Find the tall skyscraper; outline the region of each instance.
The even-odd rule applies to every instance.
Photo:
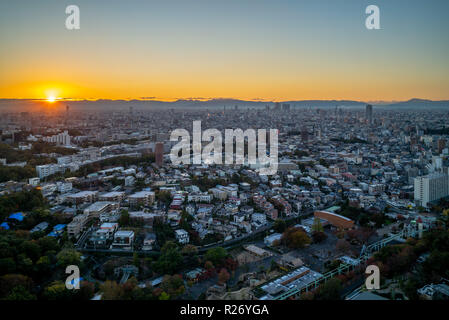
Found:
[[[162,166],[163,162],[163,158],[164,144],[161,142],[157,142],[155,146],[155,161],[158,166]]]
[[[371,125],[373,122],[373,106],[371,105],[367,105],[366,108],[366,117],[367,123]]]

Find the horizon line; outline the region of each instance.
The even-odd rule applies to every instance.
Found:
[[[133,101],[146,102],[152,102],[173,103],[182,101],[201,102],[207,102],[223,100],[234,100],[243,102],[262,103],[271,103],[294,102],[317,101],[327,102],[330,101],[346,101],[372,104],[376,103],[385,104],[398,103],[416,101],[443,102],[449,102],[449,98],[445,99],[435,100],[427,98],[416,98],[416,97],[403,100],[369,100],[365,101],[356,99],[288,99],[290,100],[264,99],[259,98],[253,99],[247,99],[230,97],[224,98],[226,97],[200,98],[202,97],[194,98],[186,98],[166,99],[154,97],[148,98],[138,97],[140,98],[121,98],[117,99],[105,98],[57,98],[51,103],[66,102],[87,102],[110,101],[120,101],[129,102]],[[0,98],[0,101],[10,100],[15,101],[26,101],[47,102],[49,98]]]

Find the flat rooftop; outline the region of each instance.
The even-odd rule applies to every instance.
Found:
[[[284,292],[295,288],[300,289],[304,288],[307,285],[322,277],[322,274],[312,270],[307,267],[303,266],[267,284],[260,288],[268,294],[260,299],[263,300],[269,300],[273,299]]]

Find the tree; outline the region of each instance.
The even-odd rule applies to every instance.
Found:
[[[58,250],[59,248],[58,242],[55,238],[45,236],[47,237],[43,237],[37,240],[38,245],[39,245],[43,253],[46,253],[47,251],[54,250]]]
[[[169,191],[160,191],[156,193],[156,198],[162,203],[166,204],[166,205],[170,204],[171,200],[171,195]]]
[[[102,290],[102,300],[122,300],[122,299],[124,295],[124,291],[122,287],[115,281],[107,280],[100,287],[101,292]]]
[[[137,252],[134,252],[133,255],[133,265],[137,267],[138,269],[140,265],[140,261],[139,256]]]
[[[92,283],[87,281],[82,281],[80,284],[80,289],[75,291],[76,297],[77,299],[84,300],[89,300],[94,296],[95,288],[95,284]]]
[[[61,281],[55,281],[45,288],[43,293],[43,297],[48,300],[70,300],[72,296],[72,291],[71,291],[67,289],[65,284]]]
[[[187,244],[182,248],[181,253],[187,255],[191,256],[196,255],[198,254],[198,250],[196,246],[189,244]]]
[[[168,241],[161,249],[161,254],[158,259],[154,264],[154,268],[158,273],[172,274],[178,269],[179,269],[183,261],[182,255],[180,253],[176,244],[172,241]]]
[[[218,275],[218,279],[220,284],[224,284],[225,283],[230,279],[230,275],[226,268],[222,268]]]
[[[221,247],[215,247],[217,248],[212,248],[207,251],[205,255],[205,260],[211,261],[215,266],[217,266],[221,265],[225,262],[225,258],[228,256],[227,250]]]
[[[35,295],[32,294],[26,289],[22,286],[17,286],[12,289],[11,293],[6,296],[5,299],[6,300],[12,300],[16,301],[21,300],[19,301],[28,300],[35,300],[37,299]]]
[[[206,261],[204,265],[204,267],[206,270],[210,270],[214,268],[214,266],[212,262],[210,261]]]
[[[162,292],[159,297],[159,300],[170,300],[170,295],[165,292]]]
[[[44,273],[46,273],[50,271],[51,263],[50,258],[47,256],[41,256],[36,263],[36,266],[39,272]]]
[[[120,217],[118,221],[118,222],[121,227],[124,227],[129,226],[130,222],[130,218],[129,214],[127,210],[122,210],[121,213]]]
[[[291,227],[284,232],[281,239],[281,243],[288,247],[292,249],[296,249],[303,248],[311,243],[311,240],[302,228],[292,227]]]
[[[8,274],[0,277],[0,297],[6,296],[7,295],[11,293],[13,289],[17,287],[21,287],[28,291],[33,287],[33,281],[30,277],[20,274]]]
[[[176,297],[184,293],[185,291],[184,281],[180,275],[177,274],[172,276],[166,275],[163,280],[161,284],[161,287],[163,291],[167,293],[170,297]]]
[[[338,239],[336,245],[336,249],[341,252],[347,252],[350,248],[351,247],[347,240],[343,239]]]
[[[80,261],[81,255],[82,254],[73,249],[62,249],[57,255],[57,263],[59,266],[63,266],[64,268],[69,265],[73,265],[80,266],[81,260]]]
[[[307,292],[305,292],[301,294],[301,300],[311,301],[315,299],[315,294],[313,292],[309,291]]]
[[[0,261],[0,273],[3,274],[11,273],[15,272],[16,268],[16,264],[13,258],[9,257],[7,258],[1,258]]]
[[[324,229],[321,222],[321,219],[317,217],[315,217],[314,220],[312,227],[312,231],[317,232],[324,232]]]
[[[275,231],[279,233],[283,233],[286,230],[287,226],[285,221],[281,219],[277,219],[274,223],[274,225],[273,227]]]
[[[334,278],[329,280],[319,288],[319,295],[321,300],[341,300],[341,295],[342,287],[341,280],[336,278]]]
[[[319,243],[327,239],[327,237],[326,233],[322,232],[318,232],[314,231],[312,234],[313,242],[315,243]]]
[[[28,257],[35,261],[40,258],[41,253],[41,249],[39,245],[38,245],[36,241],[24,241],[20,247],[20,251],[24,252],[26,255]]]

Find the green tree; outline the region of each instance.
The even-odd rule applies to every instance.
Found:
[[[312,230],[315,232],[323,232],[324,230],[323,225],[322,227],[321,219],[317,217],[315,217],[314,220],[312,227]]]
[[[32,294],[26,289],[22,286],[18,286],[13,288],[10,294],[8,294],[5,298],[5,300],[12,300],[16,301],[21,300],[19,301],[30,300],[35,300],[37,299],[35,295]]]
[[[162,292],[159,297],[159,300],[170,300],[170,295],[165,292]]]
[[[33,286],[33,281],[30,277],[20,274],[7,274],[0,277],[0,297],[2,297],[6,296],[11,293],[14,288],[18,287],[22,287],[26,290],[29,291]]]
[[[179,269],[183,261],[182,255],[180,253],[176,244],[172,241],[168,241],[161,249],[161,254],[158,259],[154,264],[154,268],[158,273],[172,274]]]
[[[273,227],[275,231],[279,233],[283,233],[286,230],[287,226],[286,222],[285,221],[281,219],[277,219],[274,223],[274,225]]]
[[[122,210],[121,213],[120,217],[118,221],[118,222],[121,227],[126,227],[130,225],[130,219],[129,212],[126,210]]]
[[[7,258],[1,258],[0,261],[0,274],[3,274],[12,273],[16,271],[16,264],[13,258],[9,257]]]
[[[61,281],[55,281],[45,288],[43,293],[43,297],[48,300],[70,300],[72,297],[72,292],[66,288],[65,284]]]
[[[319,295],[321,300],[341,300],[341,295],[342,287],[341,280],[336,278],[334,278],[329,280],[319,288]]]
[[[291,227],[284,232],[281,239],[281,243],[288,247],[292,249],[296,249],[303,248],[311,243],[311,240],[302,228]]]
[[[161,284],[161,287],[163,291],[167,293],[170,297],[174,298],[184,293],[185,291],[184,281],[180,275],[174,275],[172,276],[166,275],[163,280]]]
[[[216,266],[218,266],[224,264],[225,259],[228,255],[227,250],[221,247],[215,247],[217,248],[212,248],[207,251],[205,255],[205,259],[206,261],[210,261]]]
[[[80,253],[73,249],[63,249],[58,253],[56,257],[57,259],[57,263],[59,266],[63,266],[64,268],[69,265],[73,265],[80,266],[81,262],[81,253]]]

